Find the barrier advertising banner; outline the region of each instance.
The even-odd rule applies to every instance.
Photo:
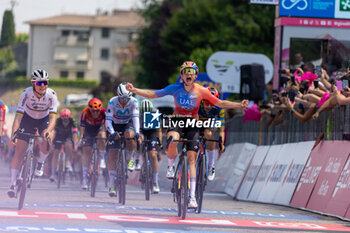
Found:
[[[205,189],[209,191],[224,192],[229,178],[228,174],[232,174],[231,173],[236,162],[240,154],[244,147],[244,143],[238,143],[236,144],[232,144],[226,147],[226,151],[221,155],[219,161],[218,159],[215,166],[216,168],[216,174],[215,178],[213,182],[208,182],[207,188]]]
[[[267,154],[270,147],[271,146],[258,146],[255,152],[252,160],[247,171],[236,197],[239,200],[247,200],[252,187],[254,183],[259,172],[263,162]]]
[[[282,153],[278,158],[277,164],[282,168],[284,164],[288,164],[287,170],[280,179],[278,189],[276,190],[272,203],[278,204],[289,205],[291,199],[296,186],[302,173],[304,167],[311,152],[313,146],[315,142],[313,141],[306,142],[298,142],[300,143],[286,144],[289,145],[284,148],[292,152],[288,154],[291,156],[288,157]],[[269,180],[272,182],[272,179]]]
[[[310,196],[323,165],[327,162],[327,155],[324,153],[320,153],[327,148],[326,141],[323,141],[315,147],[312,151],[302,173],[301,177],[297,185],[290,203],[291,206],[304,208],[307,204]]]
[[[229,170],[227,170],[227,175],[229,178],[226,185],[225,189],[225,193],[226,193],[234,197],[235,197],[239,187],[243,179],[246,170],[252,158],[257,147],[256,145],[247,143],[242,144],[244,145],[239,155],[235,157],[236,159],[233,164],[232,162],[232,168]]]
[[[315,186],[307,206],[308,209],[325,212],[326,207],[332,196],[333,191],[336,186],[339,177],[343,169],[348,158],[350,142],[346,141],[327,141],[325,149],[319,151],[322,157],[326,157],[326,163],[323,165]]]
[[[288,170],[289,166],[292,161],[291,159],[293,155],[293,148],[296,148],[297,143],[292,143],[290,144],[283,144],[277,155],[271,155],[268,153],[267,161],[271,156],[271,161],[270,161],[273,166],[265,182],[265,184],[262,188],[259,194],[257,201],[262,202],[268,203],[272,203],[275,194],[280,187],[284,177]]]
[[[343,169],[334,189],[332,194],[331,199],[328,203],[326,208],[325,211],[327,213],[333,214],[341,217],[345,217],[348,208],[350,203],[350,198],[349,200],[350,194],[350,162],[349,157]],[[350,217],[349,215],[348,218]]]
[[[258,201],[259,196],[264,187],[267,183],[270,178],[271,174],[271,171],[273,171],[276,165],[276,158],[279,154],[283,146],[284,145],[272,145],[269,150],[256,179],[254,183],[251,191],[249,195],[248,200],[253,201]]]

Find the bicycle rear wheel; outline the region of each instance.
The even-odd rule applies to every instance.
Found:
[[[187,156],[184,156],[181,165],[181,176],[180,193],[181,197],[180,199],[181,211],[181,215],[182,219],[185,219],[186,217],[188,201],[188,167]]]
[[[24,162],[24,167],[21,176],[22,181],[20,185],[20,196],[18,206],[18,210],[21,210],[23,208],[26,191],[27,187],[28,177],[30,163],[30,159],[27,155],[27,157]]]
[[[202,208],[203,196],[205,184],[205,166],[204,155],[200,155],[200,156],[197,162],[197,172],[196,191],[196,198],[198,206],[196,212],[199,213],[200,213]]]
[[[93,152],[93,156],[91,178],[90,196],[93,197],[95,197],[95,193],[97,184],[98,174],[98,157],[97,150],[94,150]]]
[[[150,179],[151,179],[149,174],[150,172],[150,164],[148,154],[148,152],[145,152],[145,168],[144,172],[145,171],[144,175],[145,175],[144,179],[145,185],[144,183],[145,187],[145,198],[146,200],[150,200],[150,190],[151,188],[150,183]]]

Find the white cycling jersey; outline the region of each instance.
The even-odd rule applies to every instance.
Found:
[[[115,133],[115,131],[113,127],[112,122],[115,124],[128,124],[131,119],[132,119],[134,128],[136,133],[140,133],[139,111],[139,104],[137,99],[133,97],[130,97],[130,99],[123,109],[122,105],[121,105],[119,101],[119,98],[120,97],[116,96],[112,98],[111,98],[108,104],[107,110],[106,113],[106,122],[105,120],[106,127],[109,133],[111,134]]]
[[[48,88],[47,89],[45,94],[43,97],[39,98],[34,94],[33,87],[27,87],[21,95],[19,101],[17,108],[16,114],[22,114],[26,113],[27,114],[34,119],[41,119],[45,117],[50,114],[56,114],[58,105],[57,95],[56,94],[52,89]]]

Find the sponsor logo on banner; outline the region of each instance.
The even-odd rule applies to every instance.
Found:
[[[286,179],[286,182],[289,183],[297,183],[301,173],[304,166],[304,164],[293,164],[290,170]]]

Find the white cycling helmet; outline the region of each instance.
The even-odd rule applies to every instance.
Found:
[[[151,101],[147,99],[145,99],[141,101],[140,106],[140,111],[142,115],[145,112],[151,112],[153,109],[153,105]]]
[[[126,89],[126,82],[122,82],[117,88],[117,95],[120,97],[131,97],[132,95],[132,93]]]
[[[31,82],[42,81],[47,81],[49,80],[49,76],[47,72],[45,70],[41,69],[36,69],[38,70],[34,70],[31,75]]]

